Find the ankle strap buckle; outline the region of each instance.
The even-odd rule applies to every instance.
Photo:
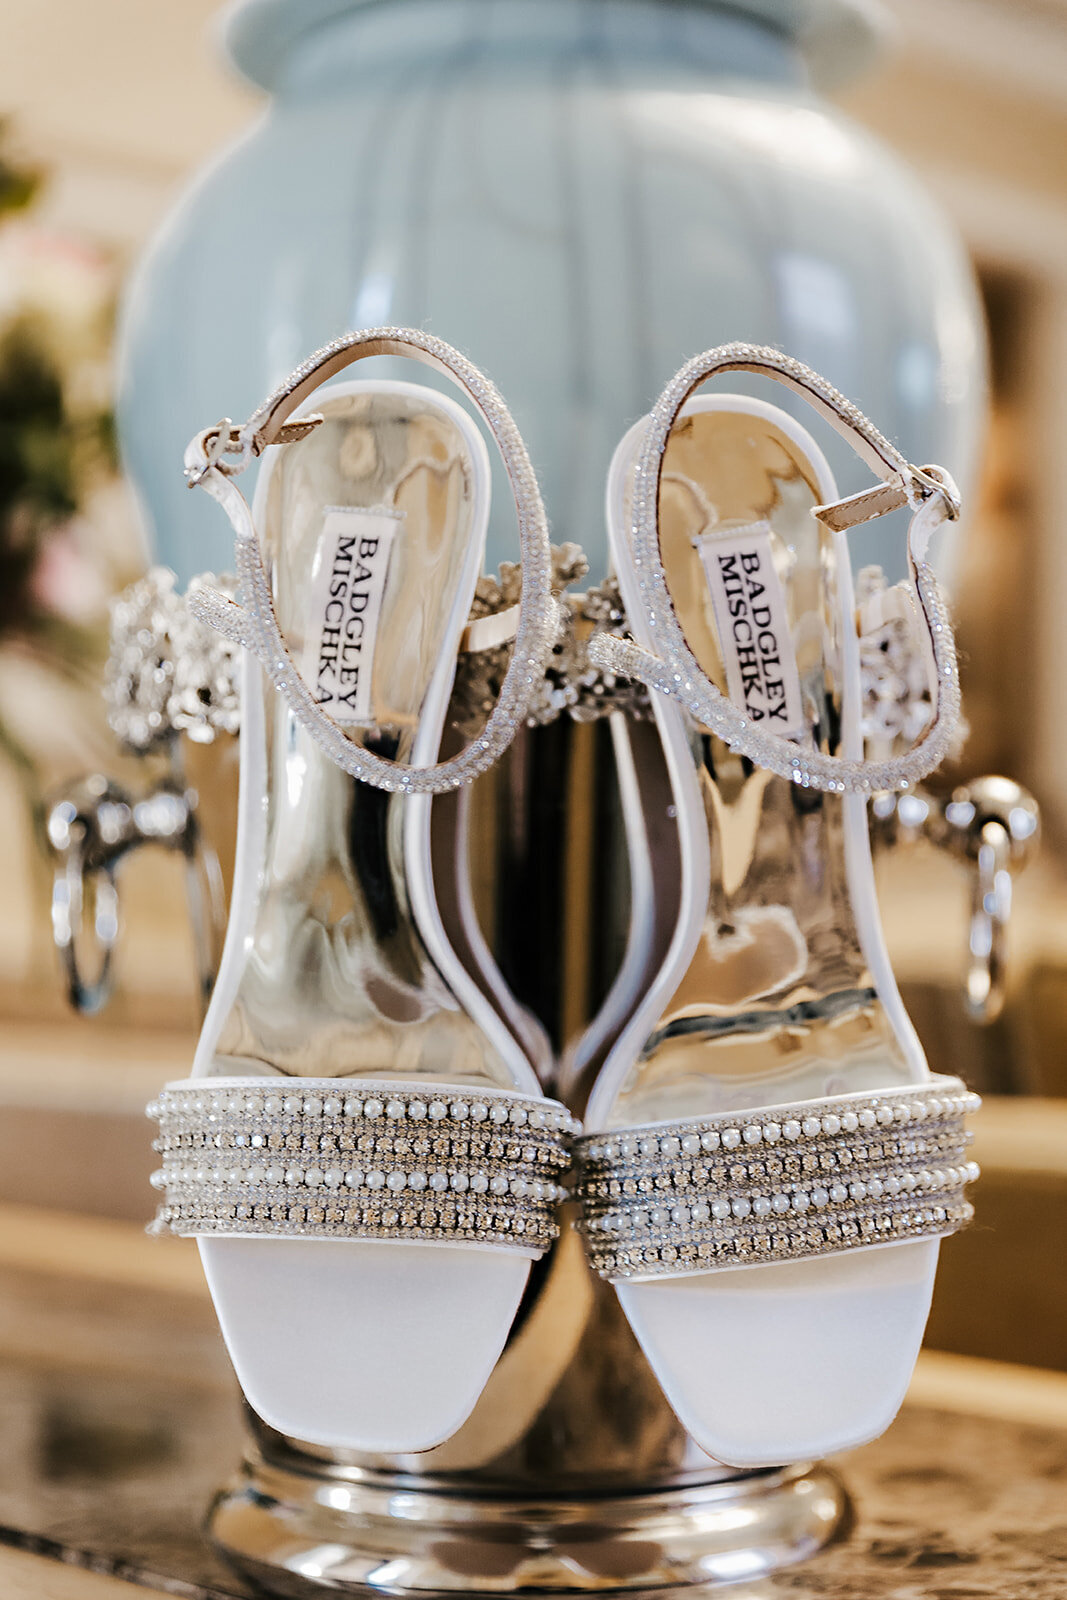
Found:
[[[906,463],[891,477],[843,499],[814,508],[814,515],[832,532],[846,532],[907,505],[915,514],[937,495],[943,502],[946,520],[956,521],[961,513],[961,495],[954,481],[944,468],[934,465],[918,467]]]
[[[923,503],[938,494],[943,500],[946,508],[947,520],[956,521],[961,516],[962,499],[959,489],[950,474],[940,466],[929,464],[919,467],[909,464],[910,487],[916,498],[912,503],[917,509],[917,503]]]
[[[254,452],[253,441],[243,435],[243,431],[227,417],[197,435],[187,453],[185,476],[188,487],[193,488],[200,484],[208,472],[214,469],[228,477],[235,476],[244,470]],[[224,455],[233,453],[238,458],[231,462],[223,460]]]

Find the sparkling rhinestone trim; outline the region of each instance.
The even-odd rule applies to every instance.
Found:
[[[578,722],[590,722],[618,711],[641,721],[652,717],[648,689],[641,682],[604,673],[588,660],[588,638],[594,630],[624,631],[627,626],[622,602],[614,578],[578,593],[564,593],[565,588],[588,575],[588,561],[578,544],[552,546],[554,592],[559,596],[560,624],[540,685],[530,701],[526,719],[529,726],[546,725],[565,715]],[[511,650],[510,643],[461,655],[450,709],[458,728],[475,737],[499,692]],[[471,617],[488,616],[516,605],[521,593],[521,569],[513,563],[502,563],[498,578],[482,577],[478,586]]]
[[[555,1209],[565,1193],[560,1180],[571,1164],[571,1143],[580,1126],[560,1104],[500,1090],[366,1079],[200,1078],[168,1086],[146,1112],[160,1124],[161,1169],[151,1181],[166,1193],[150,1231],[190,1235],[260,1235],[473,1243],[541,1255],[558,1235]]]
[[[653,408],[634,473],[631,534],[633,564],[658,656],[629,641],[598,633],[589,643],[589,660],[598,667],[638,679],[683,705],[697,721],[759,766],[804,787],[833,792],[907,789],[940,764],[950,749],[961,710],[955,643],[947,612],[931,567],[915,552],[916,528],[922,509],[936,492],[944,501],[945,516],[956,513],[948,492],[935,489],[928,472],[917,472],[852,403],[807,366],[768,347],[732,343],[693,357],[669,382]],[[938,682],[936,716],[927,734],[905,755],[879,762],[855,761],[806,748],[761,729],[710,682],[689,648],[672,604],[659,551],[658,506],[661,461],[678,411],[693,389],[718,371],[758,369],[809,392],[867,444],[904,487],[914,512],[909,537],[909,555],[918,599],[932,643]]]
[[[350,332],[320,349],[297,368],[237,433],[241,459],[230,465],[197,464],[186,470],[227,508],[237,533],[236,562],[248,617],[248,644],[262,660],[276,689],[284,696],[296,718],[329,759],[352,776],[387,791],[441,793],[472,781],[496,762],[517,733],[542,682],[545,664],[556,634],[559,613],[551,592],[551,560],[547,523],[537,481],[520,433],[498,390],[480,370],[445,342],[420,330],[386,327]],[[416,360],[421,356],[447,369],[479,408],[501,452],[516,502],[523,579],[514,647],[496,700],[480,735],[451,760],[421,768],[398,764],[354,742],[319,706],[292,659],[276,620],[270,583],[248,509],[229,479],[251,459],[260,428],[289,394],[329,360],[348,351],[358,360],[360,347],[384,342],[403,345]],[[202,444],[197,453],[208,462]]]
[[[235,734],[239,724],[236,647],[203,625],[190,603],[176,593],[174,572],[157,566],[113,598],[110,608],[110,651],[105,673],[104,694],[111,728],[122,743],[139,752],[151,750],[181,732],[197,743],[211,743],[219,733]],[[193,585],[211,585],[210,592],[231,609],[235,580],[206,575]]]
[[[974,1215],[962,1189],[979,1175],[977,1165],[965,1157],[970,1138],[963,1121],[981,1102],[958,1078],[936,1077],[922,1085],[633,1128],[617,1133],[586,1136],[576,1147],[581,1226],[595,1271],[610,1281],[679,1275],[815,1256],[956,1231]]]
[[[110,654],[104,682],[110,725],[122,742],[139,751],[149,749],[180,732],[199,743],[212,742],[219,733],[237,734],[240,723],[238,648],[247,643],[247,614],[235,602],[236,578],[204,574],[194,578],[184,599],[175,592],[175,574],[158,566],[119,593],[111,603]],[[530,726],[547,724],[565,714],[577,721],[591,721],[618,711],[640,721],[652,717],[648,688],[638,679],[618,678],[593,666],[588,659],[588,633],[605,630],[621,636],[629,626],[615,579],[571,595],[561,591],[586,575],[589,565],[579,545],[552,546],[553,590],[560,597],[562,622],[541,684],[526,717]],[[881,749],[899,739],[915,740],[933,715],[925,666],[903,618],[895,617],[860,639],[864,739]],[[450,712],[458,728],[476,738],[498,694],[511,653],[511,641],[460,655]],[[470,619],[477,620],[517,606],[521,593],[521,570],[517,563],[503,563],[498,577],[479,579]],[[865,567],[857,577],[857,606],[888,588],[880,567]]]
[[[926,665],[905,616],[893,615],[875,627],[859,632],[859,647],[862,703],[861,731],[867,746],[873,745],[882,752],[893,749],[901,739],[911,745],[932,720],[933,707]],[[891,593],[883,570],[876,566],[867,566],[858,573],[856,581],[856,611],[862,619],[865,607]]]

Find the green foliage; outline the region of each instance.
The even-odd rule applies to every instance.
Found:
[[[18,165],[0,151],[0,216],[23,209],[31,203],[40,188],[42,179],[40,173],[32,169]],[[6,119],[0,118],[0,142],[6,137],[8,125]]]
[[[0,637],[33,621],[28,589],[43,539],[50,528],[71,514],[76,506],[72,444],[60,376],[28,325],[17,323],[0,336]]]
[[[68,402],[64,375],[46,318],[27,315],[17,316],[0,329],[0,640],[16,635],[23,638],[48,636],[55,666],[70,667],[81,650],[77,632],[43,611],[33,587],[34,572],[49,535],[76,512],[88,479],[114,467],[114,446],[110,413],[73,413]],[[0,151],[0,222],[29,203],[39,188],[40,175],[16,165]],[[0,142],[7,126],[0,118]]]

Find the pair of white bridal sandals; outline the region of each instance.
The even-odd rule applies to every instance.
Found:
[[[186,474],[222,504],[234,525],[243,606],[205,589],[190,598],[200,616],[244,645],[238,859],[225,950],[190,1081],[169,1085],[151,1111],[161,1122],[161,1227],[196,1237],[228,1350],[249,1403],[273,1428],[319,1444],[395,1452],[424,1449],[452,1435],[469,1414],[501,1353],[534,1260],[552,1245],[574,1121],[543,1089],[498,996],[460,963],[434,898],[430,801],[485,772],[515,736],[555,635],[548,534],[536,480],[517,429],[495,387],[452,348],[425,333],[387,329],[352,334],[312,356],[238,430],[225,423],[198,436],[187,451]],[[313,415],[297,409],[322,382],[364,357],[408,355],[450,375],[475,405],[499,447],[515,496],[524,577],[512,658],[499,698],[477,740],[440,761],[449,696],[472,601],[482,564],[490,500],[489,458],[479,430],[459,405],[421,386],[376,380],[330,386]],[[233,479],[266,450],[251,512]]]
[[[947,474],[912,468],[857,410],[808,369],[769,349],[730,345],[689,362],[619,446],[608,480],[608,533],[633,640],[594,633],[589,657],[602,670],[649,684],[670,785],[656,785],[615,728],[636,889],[652,903],[634,922],[662,933],[633,944],[605,1012],[565,1066],[559,1102],[543,1096],[543,1050],[484,947],[462,883],[464,851],[434,849],[435,828],[458,792],[499,758],[525,718],[555,634],[549,543],[540,497],[522,442],[495,388],[454,350],[424,333],[382,328],[347,336],[306,362],[239,430],[220,423],[190,445],[186,473],[221,502],[235,525],[242,605],[204,588],[189,597],[202,618],[245,646],[238,860],[226,949],[191,1079],[161,1093],[161,1228],[197,1237],[222,1329],[248,1401],[276,1429],[319,1444],[386,1452],[425,1450],[453,1434],[471,1411],[501,1352],[535,1258],[553,1247],[564,1176],[574,1163],[581,1228],[593,1267],[612,1284],[672,1406],[699,1446],[731,1466],[772,1465],[856,1444],[881,1432],[898,1409],[922,1337],[940,1238],[968,1219],[965,1114],[977,1103],[957,1078],[931,1078],[896,990],[879,929],[867,831],[866,796],[915,783],[945,755],[960,709],[952,636],[925,553],[931,534],[959,508]],[[931,726],[914,747],[872,764],[862,754],[859,653],[846,530],[908,505],[908,556],[935,704]],[[489,518],[489,471],[483,438],[464,410],[421,386],[378,380],[331,385],[308,414],[310,394],[356,359],[407,354],[450,374],[474,403],[503,456],[518,510],[523,590],[516,614],[467,624]],[[783,381],[844,434],[882,483],[842,501],[816,443],[784,412],[745,397],[692,395],[707,378],[734,369]],[[514,649],[500,695],[479,736],[458,750],[447,712],[458,656],[514,634]],[[251,513],[233,478],[268,447]]]

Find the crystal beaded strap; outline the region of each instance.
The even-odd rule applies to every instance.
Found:
[[[633,561],[643,601],[660,654],[656,656],[632,642],[601,633],[590,641],[589,657],[597,666],[640,680],[683,705],[702,724],[759,766],[806,787],[833,792],[905,789],[934,769],[947,755],[960,717],[960,696],[954,637],[936,579],[924,556],[931,535],[942,522],[958,516],[958,493],[942,468],[913,468],[853,404],[807,366],[767,347],[734,343],[703,353],[684,365],[664,390],[652,412],[634,472],[631,533]],[[693,390],[714,374],[738,370],[770,376],[801,395],[844,436],[883,481],[883,486],[814,512],[830,527],[845,528],[908,503],[913,512],[908,535],[908,557],[922,614],[932,643],[938,682],[936,716],[927,734],[904,756],[874,763],[810,751],[783,737],[763,731],[710,682],[689,648],[671,601],[658,543],[658,502],[663,453],[679,410]]]
[[[571,1163],[571,1139],[581,1128],[560,1103],[493,1089],[348,1079],[288,1079],[276,1078],[198,1078],[166,1087],[147,1114],[159,1122],[162,1165],[152,1182],[166,1192],[151,1231],[180,1234],[302,1236],[479,1244],[541,1255],[557,1237],[556,1208],[565,1193],[559,1181]]]
[[[198,617],[258,655],[298,721],[329,758],[350,775],[387,791],[442,793],[471,781],[498,760],[524,721],[532,697],[540,683],[556,630],[557,612],[551,593],[551,560],[547,525],[537,482],[519,431],[495,386],[471,363],[441,340],[419,330],[380,328],[351,333],[320,349],[285,381],[239,430],[227,420],[195,436],[185,455],[188,484],[201,484],[225,509],[236,532],[236,561],[246,606],[202,589],[189,603]],[[319,705],[297,669],[277,624],[270,584],[247,502],[231,480],[270,444],[295,442],[323,421],[314,415],[286,422],[291,411],[319,385],[356,360],[382,353],[409,356],[448,374],[464,389],[482,414],[500,449],[517,506],[523,580],[514,650],[497,699],[479,736],[454,758],[432,766],[416,767],[396,763],[357,745]]]
[[[972,1218],[962,1187],[979,1176],[976,1164],[966,1159],[965,1116],[981,1104],[958,1078],[937,1076],[922,1085],[842,1096],[748,1112],[658,1124],[584,1138],[576,1146],[581,1225],[595,1271],[609,1280],[679,1275],[799,1258],[952,1233]]]

